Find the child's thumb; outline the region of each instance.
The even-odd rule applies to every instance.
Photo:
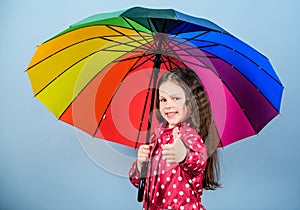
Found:
[[[176,126],[173,130],[173,134],[174,142],[178,140],[180,136],[179,132],[179,128],[177,127]]]

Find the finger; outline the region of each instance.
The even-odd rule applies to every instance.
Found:
[[[174,141],[173,146],[174,144],[175,148],[178,144],[183,144],[182,139],[181,141],[181,136],[183,135],[179,134],[177,137],[177,138],[174,139]],[[175,145],[176,145],[176,146],[175,146]]]
[[[141,149],[141,153],[145,154],[149,154],[150,152],[151,151],[147,149],[143,149],[142,151]]]
[[[146,161],[150,158],[149,157],[141,155],[141,156],[138,157],[138,160],[142,161]]]
[[[169,155],[174,153],[174,152],[171,148],[167,148],[162,150],[162,155]]]
[[[142,150],[140,151],[146,152],[150,151],[150,149],[146,147],[144,147],[140,149]]]
[[[153,147],[153,144],[148,145],[146,144],[145,144],[143,145],[142,145],[138,148],[141,149],[150,149],[152,145]]]
[[[147,145],[146,146],[141,148],[142,151],[150,151],[150,147],[151,146]]]
[[[138,155],[138,160],[143,161],[148,161],[149,157],[149,155],[147,154],[142,154]]]
[[[167,153],[162,155],[163,159],[171,159],[175,158],[175,154],[173,153]]]
[[[148,162],[148,158],[142,158],[137,160],[141,161],[139,162]]]
[[[172,144],[166,144],[162,146],[162,150],[170,150],[172,148]]]
[[[173,134],[172,132],[174,140],[178,138],[179,134],[179,128],[177,127],[176,126],[173,130]]]
[[[141,153],[140,152],[139,157],[149,157],[149,154],[147,153]]]
[[[148,145],[142,144],[144,145],[140,145],[139,148],[140,149],[142,149],[146,146]]]
[[[172,156],[170,158],[169,156],[166,160],[166,163],[169,164],[173,164],[177,163],[176,160],[176,158]]]

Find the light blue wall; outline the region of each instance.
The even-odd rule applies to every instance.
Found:
[[[69,25],[93,14],[124,9],[137,5],[158,8],[173,8],[188,14],[209,19],[226,29],[269,57],[286,88],[284,92],[281,115],[274,119],[259,135],[234,144],[222,150],[222,180],[223,188],[213,192],[204,192],[203,202],[207,209],[242,209],[269,210],[280,209],[300,209],[299,192],[300,163],[299,106],[300,102],[299,91],[300,72],[298,62],[300,58],[300,34],[299,13],[300,5],[298,0],[275,1],[269,0],[229,0],[225,1],[167,0],[129,0],[125,1],[117,0],[103,1],[99,0],[71,1],[52,0],[2,1],[0,3],[0,24],[1,28],[0,51],[1,66],[0,73],[0,94],[1,98],[0,109],[1,118],[0,125],[0,209],[17,210],[57,210],[132,209],[140,209],[140,204],[136,202],[136,190],[129,184],[123,169],[116,176],[115,169],[102,168],[95,162],[95,158],[85,152],[77,132],[71,127],[55,119],[51,113],[38,101],[33,97],[28,77],[24,72],[34,52],[37,45],[64,29]],[[132,152],[118,148],[124,155]],[[107,162],[112,161],[107,157],[103,157]],[[112,162],[118,166],[119,162]]]

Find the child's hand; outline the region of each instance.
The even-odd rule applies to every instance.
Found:
[[[170,164],[174,164],[182,162],[185,158],[187,153],[187,149],[180,137],[181,137],[181,133],[180,135],[179,132],[178,127],[177,127],[173,129],[173,133],[174,143],[170,144],[167,144],[162,147],[163,151],[162,152],[163,158],[167,160],[165,161]]]
[[[140,173],[141,171],[141,170],[143,162],[147,162],[149,159],[151,147],[154,145],[152,144],[148,145],[144,144],[145,145],[141,145],[138,150],[137,161],[137,168]]]

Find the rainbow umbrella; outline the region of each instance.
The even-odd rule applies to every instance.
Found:
[[[155,96],[154,92],[157,80],[164,72],[174,68],[190,68],[198,74],[210,99],[214,120],[223,146],[224,146],[258,133],[263,127],[279,113],[283,89],[283,85],[266,57],[222,28],[208,20],[187,15],[171,9],[151,9],[135,7],[126,10],[110,13],[94,15],[80,21],[38,46],[36,51],[27,69],[35,97],[43,103],[57,118],[82,130],[93,136],[136,148],[140,144],[147,142],[151,128],[158,123],[152,115],[155,108],[153,103]]]

